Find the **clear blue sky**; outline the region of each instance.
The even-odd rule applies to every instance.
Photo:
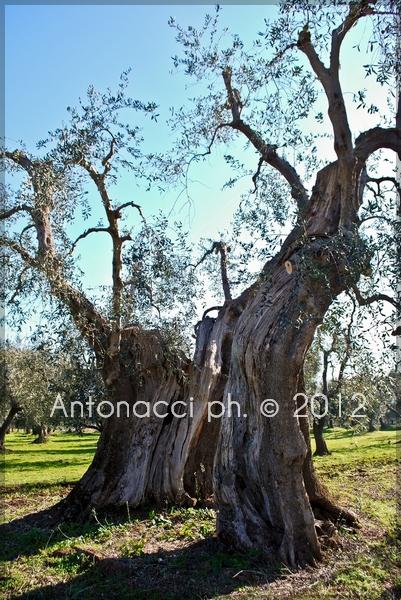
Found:
[[[50,130],[56,128],[66,116],[66,106],[75,104],[91,83],[98,89],[115,86],[122,71],[132,66],[130,91],[133,97],[156,101],[160,106],[160,126],[146,126],[146,146],[157,151],[161,146],[168,147],[168,130],[163,124],[163,117],[168,117],[168,107],[182,105],[185,93],[185,78],[176,71],[171,75],[172,64],[171,57],[178,52],[173,30],[167,25],[168,17],[175,16],[178,22],[196,24],[201,22],[206,12],[214,10],[212,6],[6,6],[6,143],[13,148],[21,138],[29,149]],[[188,209],[178,211],[183,202],[177,202],[177,218],[189,225],[194,240],[204,236],[215,237],[222,226],[228,223],[238,202],[238,194],[234,199],[232,193],[221,194],[220,189],[224,179],[212,166],[202,184],[195,184],[191,192],[195,200],[189,224]],[[240,6],[226,6],[224,10],[224,21],[231,29],[251,38],[258,23],[262,25],[264,16],[278,10],[274,7]],[[103,263],[106,259],[105,236],[95,241],[95,236],[81,243],[80,250],[85,255],[84,266],[97,284],[108,281],[110,276]],[[150,212],[162,207],[169,210],[177,198],[177,192],[171,192],[163,197],[138,197],[133,181],[132,188],[126,190]],[[96,260],[91,259],[96,252]]]
[[[169,106],[180,106],[191,92],[185,90],[185,78],[175,71],[171,74],[172,64],[171,57],[178,52],[173,31],[167,25],[168,18],[173,15],[179,23],[198,25],[202,20],[206,12],[214,9],[210,6],[6,6],[6,143],[13,148],[21,138],[32,151],[36,141],[58,126],[66,116],[66,107],[74,104],[90,83],[101,89],[115,85],[121,72],[128,67],[133,67],[131,90],[132,96],[147,100],[155,100],[160,106],[160,127],[147,125],[146,134],[147,147],[157,150],[161,147],[168,147],[169,135],[163,121]],[[227,172],[218,150],[203,170],[202,180],[192,185],[191,192],[194,202],[190,222],[186,210],[179,212],[180,202],[176,205],[178,218],[191,227],[191,234],[194,242],[203,236],[214,237],[228,224],[239,200],[239,191],[220,192]],[[263,18],[276,14],[276,6],[223,6],[222,23],[246,40],[251,40],[257,31],[263,28]],[[104,237],[95,236],[81,242],[80,251],[85,256],[82,265],[91,275],[87,280],[87,286],[109,282],[109,266],[106,262],[108,248]],[[352,33],[345,46],[342,59],[342,74],[345,92],[355,89],[354,84],[365,86],[360,65],[364,63],[365,56],[356,57],[351,45],[365,37],[367,24],[363,24]],[[177,191],[172,191],[160,198],[154,194],[143,197],[135,187],[134,182],[127,182],[124,192],[127,196],[123,200],[134,199],[145,206],[148,214],[162,207],[168,211],[177,198]],[[356,129],[364,129],[375,124],[352,110],[351,118]],[[329,140],[321,150],[330,154],[332,144]]]

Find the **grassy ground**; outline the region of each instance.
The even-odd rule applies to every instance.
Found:
[[[293,572],[273,561],[269,564],[256,554],[236,554],[219,545],[215,538],[215,512],[211,509],[170,509],[126,514],[113,521],[94,515],[91,522],[84,525],[70,523],[54,527],[46,524],[46,509],[61,499],[87,467],[96,445],[97,435],[89,433],[81,437],[68,434],[55,434],[45,446],[31,445],[32,437],[14,433],[8,437],[9,452],[4,456],[7,467],[3,496],[5,507],[2,529],[2,598],[108,599],[161,600],[212,599],[218,600],[279,599],[309,600],[326,599],[346,599],[389,600],[401,597],[401,578],[397,578],[396,501],[396,447],[396,432],[389,432],[355,435],[348,431],[335,430],[326,434],[332,455],[316,460],[317,469],[336,498],[359,515],[362,528],[357,532],[341,529],[327,545],[322,563],[316,568]],[[39,513],[35,520],[31,513]]]

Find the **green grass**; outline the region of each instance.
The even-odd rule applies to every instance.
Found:
[[[49,437],[49,441],[45,444],[31,444],[36,436],[20,433],[8,434],[6,446],[8,451],[5,455],[5,461],[1,466],[3,482],[6,486],[45,484],[63,484],[76,482],[86,470],[94,454],[98,438],[98,433],[87,433],[83,436],[58,433]]]
[[[88,466],[96,446],[97,434],[89,433],[82,436],[55,433],[46,445],[32,445],[32,436],[11,433],[6,443],[10,451],[4,456],[7,469],[4,485],[5,522],[2,527],[5,541],[2,548],[4,576],[1,580],[3,599],[27,598],[165,600],[208,599],[223,600],[274,599],[315,600],[321,599],[390,600],[401,597],[401,581],[398,577],[399,564],[396,531],[396,448],[396,432],[390,431],[356,435],[344,430],[331,430],[326,436],[332,455],[314,460],[319,474],[338,501],[358,514],[361,524],[360,531],[340,530],[325,551],[323,561],[316,568],[292,572],[273,561],[269,563],[254,553],[241,554],[232,552],[220,545],[215,538],[215,513],[213,509],[176,508],[128,513],[113,521],[96,515],[86,524],[64,523],[54,529],[40,521],[33,523],[22,517],[51,506],[63,497]]]

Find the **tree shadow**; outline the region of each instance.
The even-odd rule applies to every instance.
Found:
[[[48,460],[32,461],[24,461],[16,462],[12,464],[8,464],[4,466],[1,470],[3,472],[18,471],[22,470],[27,471],[36,471],[41,469],[45,470],[59,466],[62,467],[73,467],[83,465],[87,465],[89,461],[85,458],[78,460],[70,461],[66,459],[58,459],[55,457]],[[86,454],[84,453],[77,453],[80,454]]]
[[[76,538],[87,535],[95,535],[102,525],[99,521],[91,518],[83,522],[67,521],[63,519],[64,498],[52,506],[42,510],[36,511],[0,525],[0,561],[12,561],[18,557],[36,555],[40,550],[51,547],[61,541]],[[120,518],[115,520],[115,524],[120,523],[127,519]]]
[[[48,598],[110,598],[142,600],[177,600],[212,599],[232,592],[247,585],[266,585],[279,577],[279,569],[276,564],[267,565],[266,560],[262,561],[258,556],[250,554],[241,554],[229,552],[214,537],[198,542],[189,543],[185,547],[138,556],[123,558],[100,558],[88,555],[85,563],[81,564],[82,572],[69,581],[53,585],[44,586],[17,596],[13,596],[13,600]]]
[[[0,492],[3,496],[15,494],[28,494],[34,492],[44,492],[66,487],[69,488],[76,483],[76,479],[69,481],[59,481],[55,482],[51,481],[47,482],[32,482],[5,486],[0,484]]]

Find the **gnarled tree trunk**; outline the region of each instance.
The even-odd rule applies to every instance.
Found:
[[[208,420],[208,406],[215,401],[221,402],[229,367],[232,330],[242,308],[242,299],[223,306],[215,320],[207,316],[198,324],[195,355],[192,363],[182,357],[175,366],[166,362],[160,338],[156,332],[146,332],[134,327],[129,337],[125,339],[122,355],[135,355],[139,372],[129,360],[126,367],[120,366],[121,375],[111,391],[111,401],[114,406],[119,402],[127,402],[130,412],[134,404],[141,415],[149,407],[150,415],[143,418],[136,416],[126,417],[126,407],[106,420],[93,461],[88,470],[64,502],[64,516],[85,516],[92,508],[105,509],[125,506],[136,507],[150,503],[195,503],[200,499],[209,501],[213,493],[212,482],[212,469],[219,428],[219,419]],[[107,367],[103,378],[108,378]]]
[[[297,411],[296,395],[301,386],[304,359],[316,329],[334,298],[349,285],[350,262],[349,247],[351,236],[339,231],[341,196],[348,183],[338,164],[334,163],[320,172],[305,219],[305,230],[301,235],[297,227],[288,238],[278,256],[266,266],[264,276],[254,296],[249,301],[239,320],[233,336],[231,366],[225,394],[226,403],[228,394],[242,405],[242,415],[239,419],[223,415],[215,469],[215,489],[219,511],[217,525],[220,538],[241,549],[258,549],[279,557],[289,565],[311,563],[321,555],[315,528],[315,520],[312,506],[315,501],[329,508],[331,504],[316,477],[311,461],[309,434],[303,421],[308,420]],[[274,399],[277,408],[275,416],[263,416],[266,399]]]

